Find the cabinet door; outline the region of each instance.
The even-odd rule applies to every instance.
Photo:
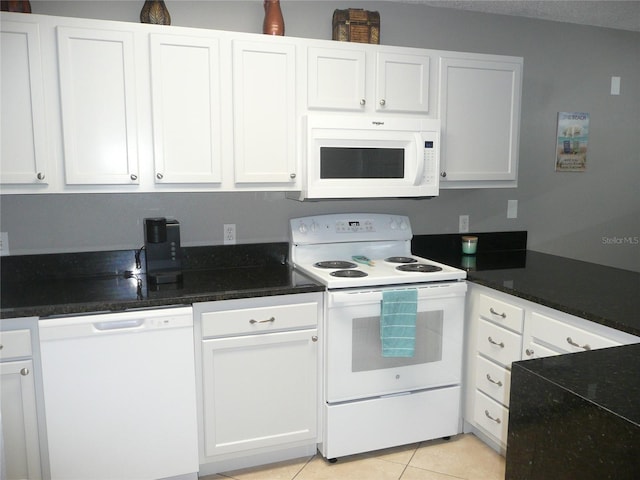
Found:
[[[153,34],[150,39],[153,127],[155,174],[155,183],[215,183],[221,181],[221,139],[219,43],[217,39]]]
[[[291,44],[233,41],[233,83],[234,151],[235,179],[236,184],[249,183],[280,184],[284,187],[295,188],[296,178],[296,100],[295,77],[295,46]]]
[[[205,456],[210,456],[279,445],[316,438],[317,398],[317,329],[308,329],[297,331],[204,340],[202,356],[205,435]]]
[[[23,360],[0,363],[0,402],[2,422],[2,440],[6,472],[6,479],[11,480],[26,479],[33,480],[42,478],[40,460],[39,440],[36,407],[36,399],[32,360]]]
[[[58,30],[59,66],[65,172],[67,184],[138,184],[138,171],[136,123],[133,32],[74,28],[60,26]]]
[[[313,109],[343,110],[364,111],[366,104],[365,82],[366,70],[366,59],[364,51],[339,49],[334,49],[311,47],[308,51],[308,108]]]
[[[521,62],[478,60],[472,58],[442,57],[440,61],[440,112],[443,136],[441,186],[445,188],[455,182],[481,182],[471,186],[482,186],[482,182],[512,182],[501,186],[516,186],[521,94]],[[500,186],[487,183],[486,186]]]
[[[379,52],[377,56],[377,73],[375,106],[377,111],[420,113],[429,113],[429,55],[411,55]]]
[[[40,47],[40,36],[38,24],[3,21],[1,25],[0,44],[1,49],[0,58],[1,89],[0,96],[2,102],[0,132],[1,137],[0,166],[0,183],[5,184],[46,184],[48,175],[46,163],[46,130],[43,89],[42,62]]]

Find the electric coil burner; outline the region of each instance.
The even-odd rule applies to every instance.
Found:
[[[323,356],[323,426],[321,452],[328,459],[453,435],[460,433],[460,411],[464,326],[465,271],[416,256],[411,253],[411,226],[407,216],[374,214],[336,214],[291,219],[291,258],[295,268],[326,286],[321,341]],[[383,330],[389,327],[388,308],[407,292],[412,296],[415,289],[416,298],[415,328],[411,317],[409,327],[416,333],[411,355],[389,355],[382,347]],[[407,333],[401,329],[401,337],[406,340]]]

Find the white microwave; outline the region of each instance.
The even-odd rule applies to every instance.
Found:
[[[426,197],[437,196],[439,192],[440,120],[400,117],[380,117],[345,115],[308,115],[305,120],[305,154],[300,192],[291,192],[288,196],[299,200],[316,199]]]

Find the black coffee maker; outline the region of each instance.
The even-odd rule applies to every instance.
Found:
[[[178,220],[168,219],[162,217],[157,218],[148,218],[144,219],[144,231],[146,258],[146,270],[148,281],[152,284],[164,284],[177,283],[182,281],[182,259],[180,241],[180,226]]]

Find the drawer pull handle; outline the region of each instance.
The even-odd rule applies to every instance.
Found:
[[[499,380],[497,381],[493,380],[490,376],[490,374],[487,374],[486,377],[488,381],[498,386],[499,387],[500,387],[504,384]]]
[[[492,339],[490,335],[488,338],[489,343],[493,344],[494,345],[501,347],[499,348],[504,348],[504,346],[505,346],[503,342],[497,342]]]
[[[268,319],[262,320],[258,320],[252,319],[248,322],[251,324],[262,323],[268,323],[275,322],[275,317],[271,317]]]
[[[532,349],[526,349],[525,352],[527,356],[531,356],[534,355],[534,350]]]
[[[499,313],[495,311],[491,306],[490,308],[490,313],[492,313],[492,314],[500,317],[504,319],[505,317],[506,319],[506,315],[503,311],[503,313]]]
[[[485,413],[486,417],[498,424],[502,423],[501,422],[500,418],[495,418],[491,416],[488,410],[485,410]]]
[[[585,345],[581,345],[575,342],[570,338],[572,337],[567,337],[566,340],[569,344],[576,347],[581,348],[588,351],[588,350],[592,350],[591,349],[590,345],[586,344]]]

